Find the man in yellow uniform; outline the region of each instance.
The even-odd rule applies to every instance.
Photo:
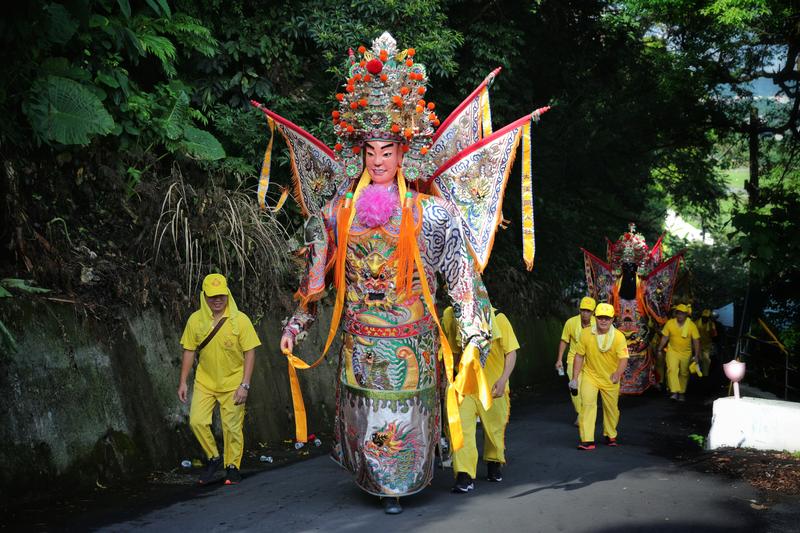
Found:
[[[452,492],[465,493],[474,489],[474,479],[476,475],[478,452],[476,444],[476,424],[479,416],[484,430],[484,449],[483,458],[487,465],[487,480],[493,482],[503,481],[501,467],[505,462],[505,432],[510,411],[509,387],[508,381],[516,362],[516,351],[519,345],[513,329],[506,316],[493,310],[492,339],[491,348],[484,369],[488,384],[492,384],[491,392],[494,399],[491,408],[486,412],[477,394],[465,395],[459,409],[463,434],[463,448],[453,452],[453,469],[457,479]],[[448,307],[443,313],[442,326],[452,347],[461,346],[452,307]]]
[[[662,339],[657,350],[661,352],[666,346],[667,382],[671,394],[670,398],[679,401],[685,401],[685,395],[690,373],[690,361],[694,356],[694,360],[699,366],[700,340],[700,334],[695,324],[688,318],[689,312],[688,306],[684,304],[678,304],[675,308],[675,317],[667,321],[662,330]]]
[[[199,353],[199,363],[196,369],[190,412],[190,426],[207,457],[207,470],[198,481],[202,484],[208,483],[223,463],[213,434],[210,429],[214,406],[219,402],[224,445],[225,485],[235,484],[242,480],[239,471],[243,450],[243,434],[242,429],[247,398],[255,359],[255,348],[261,344],[249,317],[238,309],[227,285],[225,277],[219,274],[210,274],[204,278],[200,300],[200,309],[191,314],[180,341],[184,351],[178,393],[180,401],[186,403],[188,394],[187,379],[195,359],[195,353]]]
[[[573,372],[573,365],[575,354],[580,338],[582,329],[590,326],[596,322],[593,315],[596,305],[596,301],[592,298],[587,296],[582,299],[579,306],[579,314],[568,319],[565,323],[562,332],[558,350],[557,360],[554,366],[560,375],[564,375],[563,360],[563,354],[568,344],[569,350],[567,356],[567,366],[566,375],[571,377]],[[570,396],[576,413],[579,417],[580,411],[580,400],[578,396]],[[578,420],[577,416],[574,425],[578,427]]]
[[[607,446],[617,446],[617,427],[619,419],[618,401],[621,378],[627,365],[629,357],[626,340],[623,334],[613,326],[614,309],[612,305],[605,303],[597,304],[595,311],[596,324],[583,329],[576,351],[570,388],[578,390],[581,403],[579,422],[580,442],[578,450],[595,450],[594,441],[598,393],[602,396],[603,419],[603,433]],[[581,381],[578,389],[578,382],[579,376]]]
[[[717,336],[716,323],[712,317],[712,313],[710,309],[703,309],[700,320],[696,323],[700,336],[701,358],[701,370],[703,376],[709,376],[711,361],[711,355],[713,343],[713,339]]]

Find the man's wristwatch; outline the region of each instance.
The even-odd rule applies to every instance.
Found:
[[[250,384],[245,383],[241,383],[240,386],[242,388],[248,391],[250,390]]]

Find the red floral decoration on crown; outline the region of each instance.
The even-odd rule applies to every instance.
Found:
[[[374,41],[371,49],[359,45],[357,52],[349,51],[348,74],[343,91],[335,95],[340,107],[331,113],[335,132],[338,138],[337,154],[346,161],[345,170],[350,176],[358,173],[353,155],[359,153],[353,149],[370,140],[383,140],[402,143],[409,160],[403,167],[407,180],[426,178],[432,171],[426,157],[435,129],[440,123],[434,109],[435,105],[420,98],[426,93],[427,75],[425,66],[415,61],[416,52],[413,48],[397,51],[396,43],[390,34],[384,33]]]

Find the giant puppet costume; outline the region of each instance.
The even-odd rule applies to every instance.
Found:
[[[663,326],[669,317],[673,293],[682,257],[682,252],[664,261],[661,237],[650,250],[641,234],[637,232],[634,224],[629,224],[629,231],[622,234],[615,243],[607,239],[607,263],[584,249],[585,272],[589,294],[599,302],[610,302],[615,308],[615,327],[625,335],[630,356],[629,362],[621,383],[621,394],[640,394],[656,383],[655,368],[655,359],[651,343],[657,327]]]
[[[530,171],[530,125],[546,108],[530,114],[492,134],[487,89],[497,72],[493,72],[441,125],[426,92],[427,76],[413,49],[399,50],[390,34],[384,32],[369,49],[363,46],[348,55],[349,74],[332,115],[337,141],[334,151],[299,127],[253,101],[266,115],[271,130],[277,129],[288,142],[297,197],[305,217],[306,270],[296,295],[300,305],[287,322],[281,344],[308,330],[316,315],[317,302],[331,282],[337,295],[325,351],[316,363],[308,364],[284,349],[288,359],[298,441],[306,441],[305,410],[295,370],[319,365],[341,326],[342,340],[339,363],[333,457],[354,475],[356,483],[365,491],[378,496],[405,496],[423,489],[432,479],[435,447],[440,435],[440,384],[447,379],[448,423],[454,448],[461,447],[462,437],[457,405],[464,394],[478,393],[486,408],[491,404],[490,387],[483,372],[491,337],[492,309],[479,274],[488,260],[496,228],[502,220],[502,197],[520,139],[523,143],[523,257],[531,268],[533,260],[533,201]],[[373,185],[364,164],[365,142],[397,143],[405,154],[392,187]],[[453,358],[435,312],[436,273],[443,275],[464,345],[458,375],[454,379]],[[270,140],[259,186],[259,201],[263,204],[269,180]],[[436,363],[441,348],[443,364]],[[430,187],[431,195],[417,192]]]

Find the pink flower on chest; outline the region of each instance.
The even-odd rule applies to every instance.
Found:
[[[366,227],[372,228],[384,225],[389,221],[395,209],[399,204],[398,196],[395,190],[387,190],[384,186],[374,185],[370,185],[361,192],[356,202],[356,213],[360,224]]]

